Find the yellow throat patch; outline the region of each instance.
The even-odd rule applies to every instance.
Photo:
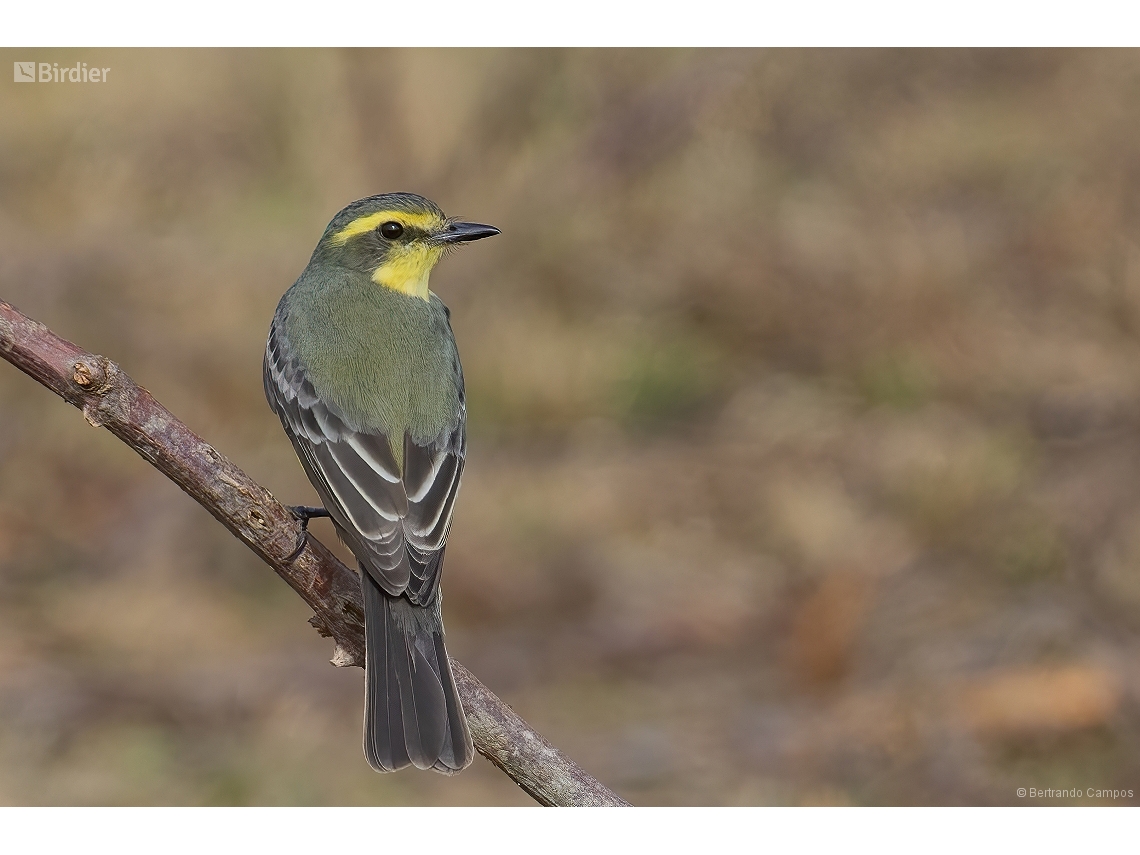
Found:
[[[373,282],[404,294],[427,300],[429,293],[429,278],[431,271],[444,252],[444,248],[416,242],[410,245],[394,247],[385,262],[373,272],[371,277]]]
[[[444,253],[444,247],[417,241],[407,244],[394,244],[385,262],[373,272],[371,277],[373,282],[404,294],[427,300],[429,293],[429,279],[431,271]],[[416,213],[399,210],[377,212],[357,218],[334,235],[331,240],[332,245],[342,246],[353,237],[370,231],[389,221],[395,221],[404,226],[421,229],[430,232],[442,227],[446,221],[431,213]]]

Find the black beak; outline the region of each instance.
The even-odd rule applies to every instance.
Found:
[[[441,232],[435,236],[437,241],[448,244],[473,241],[500,234],[500,230],[492,226],[478,223],[460,222],[455,222],[450,224]]]

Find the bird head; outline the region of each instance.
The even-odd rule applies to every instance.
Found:
[[[421,196],[405,193],[391,193],[369,197],[350,204],[338,213],[329,224],[314,254],[314,261],[334,264],[367,273],[376,284],[412,296],[427,300],[430,271],[445,253],[463,243],[499,234],[499,230],[492,226],[448,219],[436,204]]]

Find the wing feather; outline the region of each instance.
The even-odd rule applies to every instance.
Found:
[[[408,500],[399,482],[393,483],[388,481],[345,441],[324,443],[333,460],[355,489],[358,495],[370,504],[377,514],[389,521],[399,521],[408,515]]]
[[[401,478],[398,465],[392,454],[390,445],[386,437],[379,435],[373,435],[347,432],[346,441],[366,462],[370,467],[386,481],[393,484],[400,482]]]
[[[459,471],[459,460],[453,455],[446,456],[420,501],[414,505],[414,513],[409,513],[410,531],[422,540],[422,544],[417,544],[418,548],[429,550],[439,548],[445,535],[440,532],[440,521],[446,523],[450,517],[451,504],[458,487]]]

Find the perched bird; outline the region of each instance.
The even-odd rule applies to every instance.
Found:
[[[444,553],[466,454],[464,381],[446,306],[429,288],[429,273],[444,254],[462,243],[499,234],[494,226],[449,220],[434,203],[415,194],[392,193],[364,198],[345,207],[329,223],[303,273],[280,301],[271,325],[264,361],[264,389],[325,508],[299,508],[300,518],[328,515],[359,563],[365,607],[366,665],[364,748],[368,762],[377,771],[393,771],[409,765],[450,774],[460,771],[474,759],[472,742],[444,644],[440,584]]]

